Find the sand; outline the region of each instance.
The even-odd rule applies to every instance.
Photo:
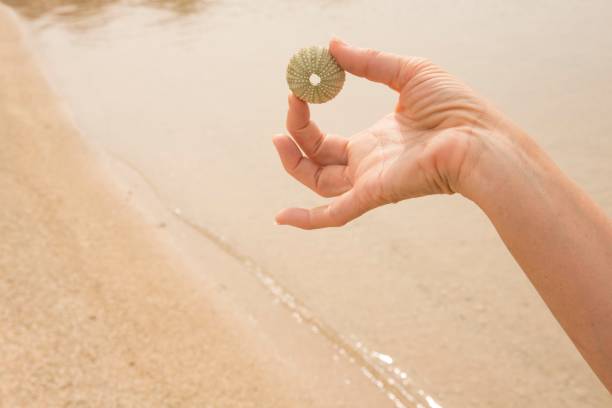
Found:
[[[301,46],[324,43],[334,33],[356,44],[430,57],[469,82],[531,133],[566,171],[612,215],[611,182],[612,122],[608,121],[612,40],[608,33],[610,2],[538,4],[498,2],[449,2],[443,6],[429,2],[294,2],[225,0],[213,2],[159,1],[9,1],[21,11],[32,53],[54,89],[53,96],[38,73],[26,78],[21,66],[5,78],[2,89],[29,102],[3,101],[2,112],[23,127],[18,140],[31,141],[27,148],[4,150],[0,166],[28,173],[48,199],[36,208],[56,210],[65,224],[45,234],[57,244],[39,244],[50,266],[60,262],[53,280],[73,282],[73,296],[97,310],[95,325],[103,322],[101,309],[116,319],[90,335],[84,306],[69,308],[76,320],[43,316],[47,335],[38,337],[44,346],[59,344],[51,334],[66,324],[78,334],[69,351],[99,340],[111,365],[124,393],[140,401],[165,395],[180,400],[174,405],[216,405],[299,406],[394,406],[386,392],[424,399],[417,391],[432,395],[443,407],[608,407],[612,400],[554,320],[478,208],[460,197],[430,197],[380,209],[340,230],[305,232],[273,226],[273,214],[284,205],[315,205],[322,202],[284,174],[269,140],[271,135],[282,130],[287,92],[283,64]],[[330,103],[312,110],[323,129],[349,136],[393,108],[394,98],[387,89],[350,77],[341,94]],[[32,305],[54,286],[40,284],[52,269],[44,265],[36,277],[2,293],[3,302],[12,304],[21,292],[32,315],[53,310]],[[64,383],[101,374],[68,352],[47,352]],[[361,368],[401,383],[395,369],[417,384],[379,390]],[[40,221],[12,232],[7,242],[37,243],[31,231],[56,224]],[[90,390],[111,396],[107,379],[65,393],[91,401]],[[12,211],[26,209],[32,198],[22,198],[14,187],[2,191]],[[3,23],[3,49],[28,57]],[[1,258],[29,271],[40,257],[11,255]],[[136,353],[149,371],[137,371],[115,353]],[[24,129],[54,123],[45,139]],[[34,377],[12,370],[9,385]],[[17,344],[24,353],[34,350],[26,340],[1,344]],[[204,5],[167,12],[175,3]],[[2,215],[3,230],[21,225]],[[30,101],[42,91],[45,109]],[[84,262],[72,276],[65,264]],[[98,284],[103,290],[79,293]],[[56,292],[50,299],[72,299]],[[106,309],[93,302],[106,298]],[[38,119],[51,108],[47,122]]]
[[[326,394],[325,387],[318,383],[312,369],[335,371],[342,380],[328,382],[330,388],[344,385],[353,374],[342,375],[342,363],[331,369],[317,360],[318,349],[328,347],[306,329],[290,338],[297,343],[290,351],[271,338],[273,330],[261,334],[256,319],[234,305],[222,290],[193,272],[194,265],[239,274],[243,267],[216,248],[198,245],[200,260],[190,265],[168,239],[169,229],[178,229],[171,219],[161,224],[155,220],[165,211],[149,204],[148,216],[132,196],[137,186],[127,183],[131,175],[125,173],[121,183],[112,177],[113,166],[107,156],[86,144],[33,62],[10,12],[0,7],[0,143],[0,375],[0,407],[123,406],[276,407],[321,405],[342,406],[383,403],[389,400],[378,391],[360,401],[347,397]],[[297,324],[281,309],[282,318],[274,320],[276,325]],[[309,355],[310,362],[302,364],[295,347]],[[370,383],[359,375],[354,384]],[[271,320],[279,308],[266,312]],[[262,301],[252,294],[253,302]]]
[[[246,349],[238,331],[228,327],[225,315],[191,285],[175,256],[159,244],[155,227],[147,224],[97,167],[95,154],[86,148],[21,44],[14,22],[2,11],[0,18],[0,86],[2,93],[0,112],[2,150],[0,154],[0,300],[0,405],[5,407],[28,406],[174,406],[188,403],[193,406],[212,401],[221,406],[250,406],[253,399],[271,406],[286,406],[287,402],[274,377],[262,372],[253,353]]]

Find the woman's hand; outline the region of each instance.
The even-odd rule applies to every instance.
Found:
[[[409,198],[430,194],[458,192],[471,199],[484,210],[515,258],[576,346],[608,389],[612,392],[612,220],[581,189],[568,179],[531,138],[476,96],[465,86],[444,71],[427,61],[354,48],[334,40],[329,48],[342,67],[353,74],[386,84],[399,93],[396,110],[365,130],[348,139],[324,135],[309,118],[308,105],[290,96],[287,126],[292,137],[276,136],[274,142],[286,170],[301,182],[323,196],[334,197],[328,205],[310,210],[293,208],[280,211],[276,222],[308,229],[342,225],[375,207]]]
[[[494,112],[467,87],[443,70],[424,59],[397,56],[376,51],[356,48],[337,40],[331,40],[330,51],[341,66],[350,73],[387,85],[398,93],[396,109],[369,127],[349,138],[324,134],[310,118],[309,106],[290,94],[287,128],[291,136],[283,135],[275,136],[273,140],[286,171],[302,183],[324,197],[334,197],[328,205],[311,209],[290,208],[282,211],[276,217],[276,222],[306,229],[341,226],[375,207],[423,195],[460,192],[477,163],[482,146],[480,140],[497,122]]]

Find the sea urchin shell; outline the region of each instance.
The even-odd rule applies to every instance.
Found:
[[[326,48],[314,46],[299,50],[291,59],[287,68],[287,82],[292,92],[300,99],[309,103],[323,103],[329,101],[339,93],[343,86],[345,79],[345,72]]]

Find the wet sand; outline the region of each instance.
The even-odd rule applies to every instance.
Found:
[[[171,248],[185,264],[186,286],[199,293],[209,307],[229,303],[217,320],[230,331],[244,328],[235,347],[257,357],[276,355],[285,365],[255,362],[252,366],[268,374],[294,405],[330,406],[330,401],[351,406],[393,406],[385,396],[361,372],[380,372],[403,387],[391,393],[424,399],[418,391],[433,395],[443,407],[606,407],[611,399],[557,324],[479,210],[461,197],[430,197],[380,209],[341,230],[302,232],[272,226],[274,211],[286,205],[313,205],[322,202],[284,175],[268,139],[282,128],[287,88],[283,78],[284,63],[298,46],[324,42],[335,33],[357,44],[432,58],[463,78],[524,126],[593,197],[611,214],[612,122],[607,118],[612,92],[612,38],[606,34],[611,10],[608,2],[529,5],[501,2],[467,2],[437,6],[427,2],[311,2],[304,4],[266,0],[255,3],[228,0],[206,3],[206,7],[178,14],[156,1],[140,2],[151,7],[128,7],[117,1],[87,3],[67,1],[29,3],[72,5],[65,8],[33,7],[13,1],[27,20],[36,57],[87,140],[117,160],[104,174],[117,173],[117,183],[124,183],[123,202],[137,203],[141,215],[150,210],[149,228],[165,237],[163,248]],[[331,103],[313,110],[323,129],[348,135],[367,125],[393,106],[393,94],[381,87],[350,77],[343,92]],[[267,406],[265,396],[253,395],[256,405]],[[306,314],[291,306],[296,302],[308,308]],[[203,282],[215,289],[201,293]],[[135,281],[133,291],[144,293]]]
[[[372,386],[372,392],[338,395],[338,388],[370,387],[370,382],[346,363],[331,361],[331,346],[312,334],[309,327],[297,327],[289,336],[273,332],[275,326],[297,325],[289,315],[273,303],[260,287],[242,288],[255,304],[249,311],[234,303],[221,282],[202,278],[206,269],[219,269],[238,278],[245,268],[214,246],[202,242],[164,212],[146,185],[135,181],[131,171],[83,141],[64,106],[59,103],[29,55],[11,13],[0,6],[0,142],[0,306],[0,406],[186,406],[221,407],[352,406],[375,406],[389,400]],[[190,258],[175,247],[182,238],[197,246],[198,259]],[[318,378],[325,371],[333,374],[333,378]]]
[[[146,223],[122,194],[100,170],[95,153],[86,148],[22,46],[14,22],[0,9],[0,87],[2,91],[0,113],[2,150],[0,154],[0,191],[2,206],[0,221],[0,368],[0,405],[5,407],[26,406],[153,406],[200,405],[206,401],[224,405],[250,406],[253,398],[271,406],[286,406],[288,402],[274,375],[267,374],[231,322],[231,314],[212,304],[205,291],[197,291],[186,275],[180,261],[162,245],[155,226]],[[225,267],[212,260],[207,267]]]

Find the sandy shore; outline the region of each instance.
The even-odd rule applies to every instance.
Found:
[[[202,279],[207,269],[220,269],[237,278],[242,271],[237,262],[211,246],[186,237],[198,250],[199,258],[189,262],[180,254],[168,229],[179,235],[177,224],[160,208],[140,209],[136,195],[147,198],[146,188],[128,181],[117,182],[109,169],[114,165],[97,150],[85,144],[31,58],[12,13],[0,8],[0,225],[0,407],[35,406],[256,406],[277,407],[310,405],[349,406],[390,402],[382,393],[361,392],[355,397],[338,398],[337,387],[352,378],[356,387],[369,386],[364,377],[337,363],[332,371],[326,367],[328,345],[310,333],[310,329],[297,327],[291,337],[269,329],[257,317],[265,313],[271,328],[295,324],[285,311],[271,305],[258,288],[245,286],[255,304],[247,315],[223,291],[223,284]],[[321,369],[338,375],[340,383],[312,374]],[[326,382],[329,393],[319,383]]]
[[[429,56],[474,86],[532,134],[570,176],[580,184],[608,211],[612,211],[611,175],[612,123],[606,117],[611,91],[612,39],[607,35],[610,2],[599,0],[586,9],[576,1],[556,5],[532,4],[527,14],[523,5],[506,2],[432,4],[428,2],[315,2],[165,0],[85,2],[74,0],[38,1],[3,1],[18,10],[36,64],[32,64],[10,19],[0,15],[0,142],[0,195],[0,406],[33,405],[37,396],[51,406],[81,399],[94,406],[116,401],[129,405],[236,406],[395,406],[385,393],[430,392],[443,407],[609,407],[611,398],[567,338],[479,209],[460,197],[428,197],[378,209],[342,229],[304,232],[272,225],[274,211],[288,205],[320,205],[323,201],[288,177],[282,170],[269,138],[282,129],[286,105],[285,62],[299,45],[324,44],[333,33],[351,42],[404,54]],[[349,76],[345,90],[329,104],[312,108],[321,128],[347,136],[357,132],[394,106],[394,96],[385,88]],[[377,369],[385,375],[373,379],[407,384],[405,389],[379,388],[366,377]],[[167,4],[204,4],[202,10],[181,14],[168,11]],[[55,95],[33,65],[40,65]]]
[[[0,115],[2,148],[0,155],[0,340],[0,405],[7,407],[24,406],[70,406],[85,402],[98,406],[168,406],[186,402],[200,406],[204,402],[216,401],[221,406],[250,406],[253,399],[267,406],[286,406],[287,402],[273,377],[258,369],[256,358],[245,346],[237,331],[229,327],[222,311],[216,310],[206,298],[191,285],[176,257],[161,245],[154,227],[147,224],[125,201],[96,166],[97,157],[83,145],[23,47],[13,21],[2,11],[0,18]]]

